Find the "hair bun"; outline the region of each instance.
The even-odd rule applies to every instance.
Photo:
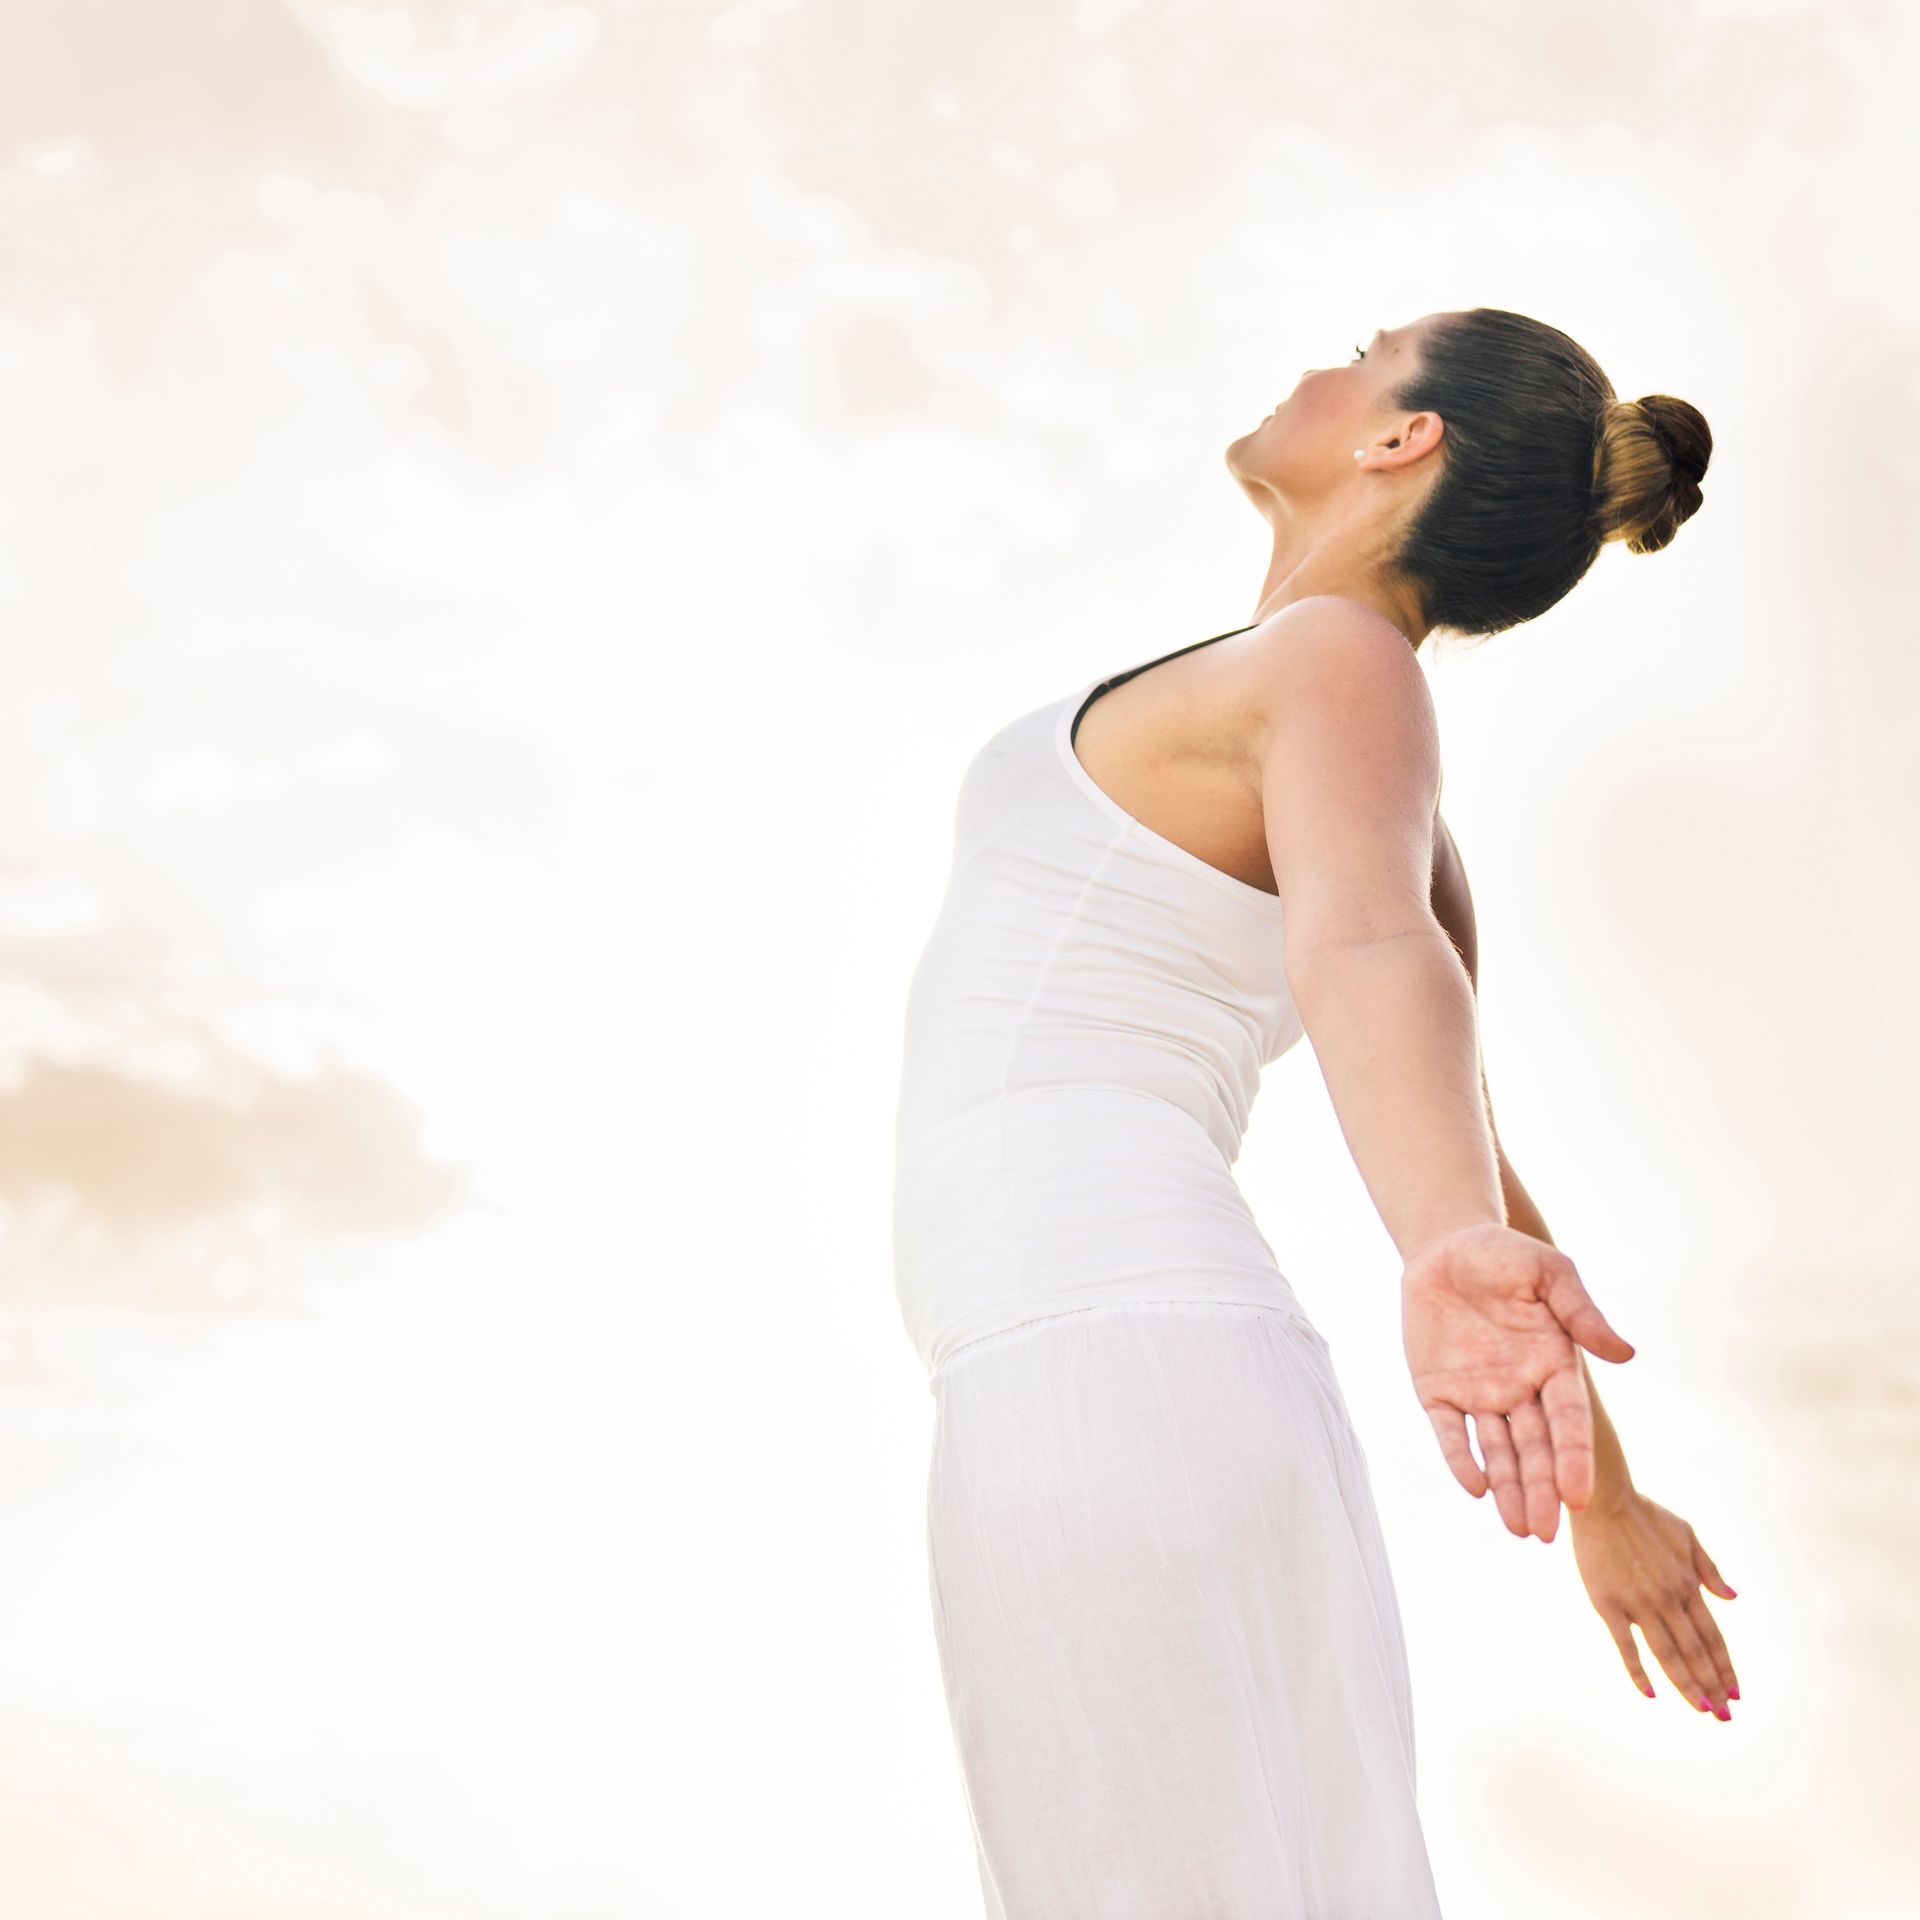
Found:
[[[1650,394],[1633,401],[1610,400],[1603,406],[1597,425],[1592,479],[1602,540],[1622,540],[1633,553],[1656,551],[1671,542],[1680,526],[1702,503],[1701,487],[1711,454],[1711,434],[1704,416],[1689,403],[1672,395]]]
[[[1704,477],[1711,450],[1711,437],[1704,417],[1686,402],[1664,395],[1648,395],[1636,402],[1666,449],[1680,479],[1696,487]]]

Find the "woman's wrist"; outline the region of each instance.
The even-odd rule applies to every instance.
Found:
[[[1625,1474],[1597,1471],[1592,1497],[1584,1508],[1569,1510],[1575,1523],[1583,1519],[1616,1519],[1638,1495],[1631,1481]]]

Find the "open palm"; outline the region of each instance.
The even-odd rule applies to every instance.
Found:
[[[1407,1264],[1402,1281],[1403,1344],[1413,1383],[1454,1477],[1477,1499],[1491,1486],[1503,1518],[1512,1531],[1552,1540],[1561,1502],[1579,1510],[1591,1499],[1593,1484],[1593,1421],[1575,1343],[1601,1358],[1624,1362],[1635,1350],[1607,1323],[1566,1254],[1546,1242],[1501,1224],[1485,1223],[1455,1230],[1424,1244]],[[1472,1416],[1484,1469],[1468,1444],[1467,1417]]]

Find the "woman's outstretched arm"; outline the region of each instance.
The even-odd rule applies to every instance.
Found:
[[[1728,1700],[1739,1698],[1738,1680],[1722,1636],[1700,1593],[1703,1583],[1723,1599],[1735,1597],[1688,1523],[1635,1489],[1620,1441],[1581,1353],[1579,1360],[1591,1402],[1594,1444],[1593,1500],[1571,1518],[1576,1563],[1594,1607],[1608,1627],[1627,1671],[1641,1692],[1653,1696],[1630,1629],[1637,1624],[1667,1676],[1691,1706],[1729,1720]],[[1477,995],[1477,930],[1461,857],[1444,822],[1436,814],[1432,907],[1457,949]],[[1513,1228],[1553,1245],[1543,1216],[1508,1161],[1497,1134],[1483,1060],[1480,1079],[1509,1222]],[[1504,1521],[1515,1534],[1527,1531],[1520,1496],[1510,1484],[1495,1489]]]
[[[1456,844],[1443,819],[1435,815],[1432,909],[1459,953],[1477,996],[1477,929],[1471,895]],[[1617,1433],[1599,1395],[1584,1353],[1577,1355],[1592,1408],[1594,1428],[1594,1482],[1590,1509],[1616,1504],[1633,1490],[1624,1452]],[[1545,1221],[1508,1160],[1498,1135],[1482,1060],[1481,1087],[1509,1225],[1549,1244],[1555,1244]],[[1524,1532],[1524,1526],[1503,1514],[1514,1532]]]
[[[1337,596],[1314,595],[1284,606],[1257,630],[1244,655],[1249,777],[1257,790],[1285,929],[1285,978],[1357,1169],[1401,1258],[1401,1343],[1410,1378],[1453,1479],[1475,1499],[1495,1480],[1518,1480],[1529,1533],[1550,1543],[1561,1507],[1584,1508],[1593,1494],[1592,1416],[1575,1349],[1624,1364],[1634,1351],[1593,1300],[1571,1256],[1507,1224],[1479,1075],[1474,992],[1430,901],[1433,838],[1440,784],[1437,724],[1429,687],[1403,633],[1371,610]],[[1472,1453],[1468,1421],[1501,1458],[1491,1471]]]

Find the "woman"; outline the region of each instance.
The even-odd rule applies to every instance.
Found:
[[[1608,539],[1653,551],[1697,508],[1711,440],[1700,413],[1669,395],[1622,403],[1592,358],[1561,332],[1515,313],[1476,308],[1381,331],[1347,366],[1314,371],[1226,459],[1273,532],[1273,554],[1252,623],[1099,680],[1002,728],[965,770],[948,892],[910,988],[896,1136],[895,1245],[898,1299],[936,1399],[926,1535],[936,1636],[989,1914],[1000,1920],[1413,1920],[1439,1912],[1419,1821],[1406,1646],[1363,1456],[1323,1341],[1257,1228],[1231,1173],[1263,1065],[1309,1035],[1354,1159],[1400,1256],[1405,1357],[1450,1471],[1518,1536],[1552,1540],[1565,1502],[1580,1572],[1633,1680],[1649,1695],[1630,1622],[1689,1701],[1725,1719],[1736,1678],[1699,1586],[1733,1597],[1684,1521],[1635,1492],[1580,1349],[1617,1363],[1632,1355],[1557,1248],[1497,1143],[1478,1053],[1472,901],[1444,822],[1436,719],[1416,649],[1433,628],[1490,635],[1545,611],[1577,583]]]

